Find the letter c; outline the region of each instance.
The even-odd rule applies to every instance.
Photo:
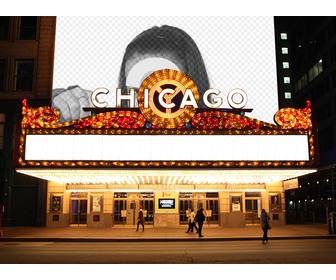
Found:
[[[91,97],[91,101],[94,106],[98,108],[104,108],[108,106],[108,103],[104,101],[105,102],[101,102],[97,100],[98,95],[103,94],[107,95],[109,92],[109,90],[105,88],[98,88],[92,92]]]

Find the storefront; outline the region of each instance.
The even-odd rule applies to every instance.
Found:
[[[195,108],[199,99],[197,88],[187,76],[175,70],[161,70],[152,74],[143,81],[138,94],[138,108],[106,108],[100,113],[77,120],[60,123],[60,113],[52,107],[28,108],[27,100],[23,102],[23,116],[20,140],[17,172],[48,181],[47,227],[67,226],[112,227],[132,225],[136,223],[139,207],[143,209],[146,224],[156,227],[175,227],[187,223],[186,210],[204,208],[208,224],[226,227],[232,227],[258,224],[261,210],[269,212],[275,226],[285,224],[285,190],[297,187],[297,177],[315,171],[315,140],[310,118],[310,103],[303,109],[280,109],[274,116],[276,125],[246,117],[237,113],[238,107],[230,110]],[[176,95],[181,95],[180,104],[186,103],[176,110],[166,107],[176,103]],[[231,94],[232,101],[237,94],[243,104],[245,96],[241,90]]]
[[[189,179],[193,177],[199,178],[212,176],[216,177],[224,171],[215,171],[195,172],[195,175],[177,175],[184,173],[177,170],[174,176],[167,175],[167,181],[172,180],[172,184],[152,184],[165,171],[148,172],[144,171],[137,171],[138,175],[128,175],[129,181],[139,181],[139,184],[63,184],[48,180],[47,226],[56,226],[83,225],[93,227],[105,227],[131,225],[136,223],[137,216],[140,206],[144,210],[145,224],[157,227],[176,227],[187,223],[187,209],[197,210],[201,205],[205,210],[208,224],[226,227],[232,227],[258,224],[262,207],[269,212],[274,224],[285,224],[285,200],[284,191],[296,185],[296,180],[274,182],[270,183],[232,184],[227,183],[215,184],[208,182],[197,183],[203,179]],[[19,172],[42,178],[48,178],[29,169],[19,169]],[[295,176],[302,173],[291,172],[289,176]],[[90,176],[87,171],[83,171],[83,176]],[[244,171],[234,170],[244,176]],[[312,170],[307,170],[300,171],[308,173]],[[177,184],[180,179],[183,183]],[[145,184],[140,184],[142,179]],[[204,176],[205,172],[210,174]],[[273,176],[270,174],[262,176]],[[59,171],[64,174],[64,170]]]

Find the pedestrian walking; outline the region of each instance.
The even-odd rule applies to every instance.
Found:
[[[203,225],[203,224],[205,220],[204,209],[201,207],[200,207],[196,214],[195,219],[198,224],[198,231],[199,237],[203,237],[202,233]]]
[[[188,231],[187,229],[186,233],[193,232],[194,227],[197,234],[198,230],[198,229],[195,222],[195,211],[194,213],[193,209],[187,209],[191,211],[189,211],[188,220]]]
[[[271,228],[270,223],[270,218],[265,209],[262,209],[261,214],[260,221],[261,223],[261,227],[263,231],[263,235],[262,242],[263,244],[268,243],[268,230]]]
[[[140,207],[138,215],[137,226],[136,232],[137,231],[138,231],[140,223],[142,226],[143,232],[144,230],[144,217],[142,209],[142,207]]]

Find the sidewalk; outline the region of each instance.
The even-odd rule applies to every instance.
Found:
[[[188,241],[199,240],[197,233],[185,233],[186,227],[182,226],[175,228],[155,228],[147,226],[144,231],[135,232],[135,227],[124,227],[122,226],[110,228],[98,228],[78,227],[73,227],[56,228],[34,227],[3,228],[4,232],[4,236],[0,238],[0,242],[11,241],[40,241],[63,242],[87,242],[92,241],[97,242],[128,241]],[[336,235],[329,235],[327,225],[284,225],[286,226],[273,227],[269,232],[270,239],[299,239],[336,238]],[[261,238],[262,232],[259,226],[248,226],[240,228],[223,228],[215,226],[209,226],[205,225],[203,232],[204,236],[201,240],[207,241],[214,240],[220,241],[229,240],[255,240]]]

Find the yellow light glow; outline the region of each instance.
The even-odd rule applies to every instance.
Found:
[[[167,186],[176,185],[202,184],[206,185],[239,184],[262,184],[279,182],[307,174],[316,172],[316,169],[240,169],[212,170],[125,170],[95,169],[27,169],[19,168],[17,172],[42,179],[63,184],[109,184],[144,185],[163,185]]]

